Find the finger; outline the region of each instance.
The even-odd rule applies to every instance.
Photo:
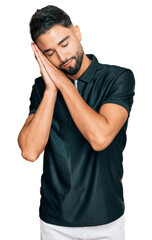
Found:
[[[37,48],[35,46],[37,45],[32,43],[31,45],[34,52],[35,56],[40,68],[41,74],[46,74],[47,73],[41,58],[39,54],[39,52]]]
[[[39,52],[40,50],[36,44],[32,42],[31,45],[34,51]]]
[[[33,44],[33,46],[36,56],[37,57],[40,68],[43,73],[46,74],[52,79],[52,74],[53,74],[52,70],[54,69],[56,72],[56,69],[53,64],[51,64],[44,54],[43,54],[36,44]]]
[[[34,45],[31,43],[31,46],[35,56],[35,57],[38,62],[38,54],[36,50],[35,49]]]
[[[38,58],[37,53],[35,49],[33,44],[31,42],[31,46],[34,53],[34,55],[37,61],[38,61]]]
[[[45,66],[45,64],[48,66],[54,67],[53,64],[51,64],[47,58],[38,47],[36,44],[33,44],[33,46],[36,52],[37,52],[41,59]]]

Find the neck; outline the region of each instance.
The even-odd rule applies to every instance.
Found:
[[[84,73],[91,63],[91,60],[87,57],[85,53],[84,52],[82,63],[80,68],[78,72],[76,73],[78,74],[73,75],[69,75],[67,74],[68,77],[74,80],[76,80]]]

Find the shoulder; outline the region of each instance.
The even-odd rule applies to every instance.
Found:
[[[40,76],[36,78],[34,82],[34,86],[35,84],[36,86],[41,88],[45,88],[45,84],[43,78]]]
[[[133,74],[132,70],[128,68],[119,66],[118,65],[114,65],[106,64],[98,63],[97,73],[98,71],[100,72],[108,75],[109,76],[117,78],[118,77],[122,74],[124,73],[125,75],[126,73],[129,74],[127,73]]]
[[[36,96],[40,99],[42,99],[45,89],[45,85],[44,81],[42,77],[37,77],[39,78],[36,78],[32,87],[32,96]]]
[[[123,82],[132,83],[130,84],[135,85],[135,79],[134,74],[132,70],[128,68],[115,65],[106,64],[98,63],[98,67],[96,73],[97,76],[102,78],[103,80],[104,78],[104,82],[112,83],[116,83],[118,84]]]
[[[41,76],[35,79],[32,89],[33,88],[38,91],[42,93],[44,92],[45,88],[45,84],[43,79]]]

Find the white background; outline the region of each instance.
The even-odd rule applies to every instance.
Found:
[[[0,183],[0,239],[7,240],[13,239],[18,240],[39,240],[39,218],[38,213],[40,194],[39,196],[40,180],[42,169],[42,154],[35,163],[27,162],[21,157],[20,150],[17,143],[17,137],[22,126],[28,115],[29,99],[34,79],[39,76],[39,70],[30,46],[31,41],[29,33],[29,21],[36,9],[52,4],[64,9],[70,16],[74,24],[78,24],[82,33],[82,44],[86,53],[94,53],[101,63],[115,64],[126,67],[131,68],[134,73],[136,81],[136,93],[128,128],[128,140],[126,148],[124,152],[124,193],[126,205],[126,240],[136,239],[140,240],[147,239],[152,239],[151,225],[152,205],[152,162],[151,152],[152,146],[151,136],[152,132],[151,121],[151,115],[152,63],[152,37],[151,33],[152,29],[152,9],[148,0],[139,1],[133,0],[95,0],[87,1],[58,0],[54,1],[40,0],[23,1],[15,0],[1,3],[0,28],[0,64],[1,70],[0,107],[1,115],[0,132],[1,136]]]

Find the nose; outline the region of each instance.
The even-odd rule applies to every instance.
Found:
[[[59,58],[61,62],[65,62],[66,61],[66,57],[64,53],[60,51],[61,52],[58,51],[57,53]]]

